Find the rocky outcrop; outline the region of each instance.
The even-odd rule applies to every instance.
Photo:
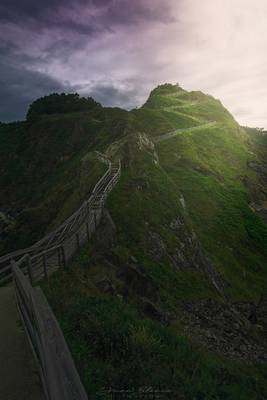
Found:
[[[112,248],[116,244],[117,240],[116,233],[116,227],[109,213],[106,209],[104,209],[100,225],[98,227],[96,233],[96,238],[97,250],[100,250],[101,253]]]
[[[124,297],[128,298],[129,296],[134,295],[139,297],[146,298],[151,301],[155,303],[159,301],[159,295],[158,290],[150,277],[146,275],[141,266],[136,264],[135,265],[131,264],[124,264],[118,271],[117,277],[124,282],[124,286],[123,293]]]
[[[210,350],[222,353],[232,358],[237,358],[255,361],[267,361],[267,340],[262,338],[262,327],[257,324],[257,312],[253,313],[253,306],[250,304],[230,304],[219,303],[214,300],[205,300],[196,302],[188,302],[183,305],[188,317],[186,331],[189,336],[204,345]]]
[[[147,240],[147,244],[148,250],[150,254],[155,261],[161,261],[166,254],[167,254],[167,250],[164,242],[160,235],[156,232],[150,231],[148,233]]]
[[[262,175],[266,177],[267,179],[267,168],[263,165],[257,161],[253,160],[248,162],[248,167],[258,172]]]
[[[267,206],[266,207],[265,203],[267,204],[267,199],[264,203],[264,206],[262,203],[258,204],[254,202],[250,204],[250,207],[254,210],[252,211],[256,212],[263,222],[267,224]]]
[[[262,326],[265,333],[266,338],[267,336],[267,293],[265,293],[265,294],[261,296],[259,303],[257,304],[256,313],[256,322]]]
[[[182,217],[177,217],[170,222],[169,227],[174,233],[176,237],[176,246],[174,250],[170,251],[163,239],[157,232],[151,231],[148,232],[147,243],[148,252],[153,259],[158,262],[161,261],[168,261],[175,269],[180,270],[197,269],[203,271],[208,277],[218,292],[222,295],[224,294],[224,283],[222,278],[215,269],[210,261],[205,254],[200,243],[197,238],[196,234],[188,229],[185,224],[185,222]]]
[[[169,325],[170,316],[165,312],[163,312],[159,306],[159,305],[154,304],[153,302],[146,298],[140,298],[140,302],[141,308],[145,315],[150,318],[158,321],[167,325]]]
[[[97,288],[102,292],[106,294],[115,294],[116,292],[115,286],[113,284],[111,280],[108,276],[105,276],[98,281],[96,283]]]
[[[243,183],[249,191],[252,200],[250,204],[251,209],[259,216],[264,223],[267,223],[267,168],[262,164],[257,161],[248,161],[248,167],[254,170],[257,174],[258,178],[258,182],[251,182],[247,176],[240,177]]]

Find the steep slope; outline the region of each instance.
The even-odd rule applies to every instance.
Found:
[[[85,385],[92,398],[103,386],[124,387],[162,386],[176,390],[181,398],[192,399],[263,399],[267,397],[266,387],[266,323],[264,295],[267,287],[267,228],[263,216],[266,203],[266,140],[257,131],[242,129],[218,100],[199,92],[187,92],[178,86],[166,84],[153,90],[147,102],[140,109],[129,111],[99,108],[90,112],[45,116],[39,120],[23,127],[22,148],[31,131],[30,144],[35,137],[35,145],[24,164],[19,167],[23,172],[28,164],[30,168],[22,177],[24,186],[28,172],[37,170],[32,158],[36,153],[45,167],[52,156],[53,166],[48,172],[38,168],[35,186],[30,187],[29,195],[24,197],[24,191],[14,193],[15,207],[33,207],[44,230],[56,226],[77,204],[89,190],[100,170],[92,155],[93,150],[105,151],[107,155],[122,162],[122,177],[108,200],[107,213],[93,243],[84,249],[64,273],[59,272],[42,284],[60,321]],[[15,136],[7,160],[2,168],[5,172],[1,185],[6,187],[5,200],[12,198],[12,191],[17,189],[17,175],[13,187],[8,176],[16,166],[14,162],[17,140]],[[19,216],[13,231],[20,238],[28,223]],[[40,127],[46,125],[42,132],[50,132],[45,148],[40,147]],[[1,127],[7,138],[15,134],[14,126]],[[44,217],[44,210],[51,212],[51,203],[45,203],[50,196],[54,198],[53,215]],[[62,148],[67,150],[59,155],[64,157],[63,168],[55,161]],[[90,160],[88,168],[83,165],[88,156]],[[62,201],[59,188],[66,194]],[[70,151],[68,146],[74,143],[78,144]],[[49,149],[53,149],[54,156],[48,155]],[[59,144],[55,148],[55,137]]]
[[[111,109],[98,107],[88,111],[62,114],[40,115],[39,120],[9,124],[0,124],[0,184],[1,188],[0,205],[0,224],[2,231],[0,238],[0,253],[5,253],[12,250],[32,244],[36,240],[41,238],[44,233],[54,228],[74,211],[85,199],[104,170],[103,166],[95,161],[94,149],[102,150],[111,142],[111,136],[114,140],[125,127],[127,120],[127,112],[119,109]]]
[[[216,126],[198,131],[187,132],[161,144],[157,150],[163,167],[170,177],[174,179],[184,196],[192,222],[198,236],[215,263],[226,279],[230,278],[228,284],[233,287],[235,283],[239,285],[243,278],[243,291],[245,286],[252,295],[253,290],[252,286],[256,280],[265,275],[266,257],[266,229],[256,217],[249,207],[250,200],[244,183],[244,177],[248,182],[257,183],[260,178],[250,166],[254,162],[259,162],[256,146],[251,143],[250,139],[218,101],[208,98],[202,100],[201,105],[194,106],[191,112],[195,116],[194,107],[197,114],[208,120],[211,114],[216,121]],[[254,279],[250,280],[250,274],[254,275]]]

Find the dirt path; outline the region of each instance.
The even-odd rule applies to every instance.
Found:
[[[12,286],[9,286],[0,288],[0,400],[43,400],[42,392],[36,365],[25,333],[21,324],[14,296],[14,290]]]

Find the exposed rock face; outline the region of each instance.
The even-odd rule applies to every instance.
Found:
[[[267,206],[263,206],[262,203],[263,202],[258,203],[254,203],[254,202],[250,204],[250,206],[258,215],[262,220],[265,223],[267,223]],[[266,201],[265,203],[267,203]]]
[[[216,351],[234,359],[241,359],[260,362],[267,361],[267,342],[266,337],[267,317],[267,303],[264,297],[258,306],[251,304],[234,304],[220,303],[214,300],[193,301],[184,303],[184,321],[181,321],[185,328],[185,333],[212,351]],[[110,276],[109,273],[95,283],[99,290],[107,294],[122,296],[127,301],[134,301],[145,316],[152,319],[168,325],[172,319],[166,312],[161,309],[159,292],[154,282],[146,273],[135,257],[129,257],[128,263],[124,261],[112,250],[117,241],[116,236],[116,228],[108,212],[106,210],[97,234],[97,246],[108,268],[113,271]],[[222,295],[224,285],[220,276],[215,270],[205,254],[194,232],[188,229],[182,216],[178,217],[169,222],[169,228],[175,235],[177,243],[176,247],[170,251],[167,244],[160,234],[148,229],[147,244],[147,249],[151,257],[158,262],[167,262],[175,268],[181,271],[191,269],[201,270],[205,273],[217,289]]]
[[[122,297],[127,301],[133,301],[137,304],[139,309],[148,317],[164,324],[169,324],[170,316],[160,308],[160,298],[158,290],[151,278],[145,274],[142,267],[138,263],[136,259],[132,256],[134,264],[123,262],[111,252],[102,257],[98,257],[98,260],[105,264],[112,273],[115,274],[115,281],[113,277],[106,275],[95,283],[96,287],[102,292],[106,294],[115,295]],[[117,284],[119,288],[115,288]]]
[[[267,293],[265,293],[261,298],[258,305],[257,306],[256,312],[257,322],[258,323],[263,327],[265,333],[265,337],[267,337]]]
[[[175,234],[177,241],[177,245],[174,251],[169,251],[163,239],[158,233],[150,231],[147,240],[148,251],[155,261],[163,261],[164,259],[170,263],[175,268],[179,270],[198,269],[206,273],[212,283],[221,294],[223,294],[223,290],[224,284],[221,276],[217,273],[205,254],[194,232],[193,231],[189,231],[181,217],[178,217],[171,221],[169,227]]]
[[[157,261],[159,261],[163,259],[167,252],[166,247],[161,237],[158,233],[150,231],[148,235],[147,242],[150,255]]]
[[[238,358],[257,361],[267,361],[267,340],[261,338],[262,327],[256,324],[256,318],[257,311],[253,316],[251,304],[232,304],[234,305],[221,304],[213,300],[204,300],[206,301],[190,302],[185,303],[184,307],[190,318],[187,328],[187,332],[191,337],[204,344],[211,350],[220,352],[232,358]]]
[[[102,217],[101,222],[96,232],[96,236],[97,246],[101,251],[102,252],[111,248],[115,245],[117,240],[116,235],[116,227],[109,213],[106,209],[105,210],[104,208]]]
[[[154,143],[153,143],[145,133],[138,133],[137,135],[138,140],[137,145],[138,143],[139,150],[144,150],[148,152],[151,156],[155,165],[159,164],[159,158],[157,153],[156,152]]]
[[[130,257],[129,262],[124,262],[118,255],[114,253],[112,249],[116,243],[116,227],[110,215],[106,209],[97,232],[97,247],[98,251],[94,259],[99,261],[107,266],[109,270],[112,270],[116,277],[116,280],[121,283],[118,292],[111,276],[106,275],[95,283],[96,287],[104,293],[114,295],[122,295],[126,300],[135,298],[144,314],[151,318],[164,323],[168,323],[168,316],[161,310],[159,305],[160,299],[159,292],[151,278],[147,275],[140,264],[138,264],[138,260],[133,256]],[[155,236],[153,240],[157,240]]]
[[[146,298],[153,302],[159,302],[159,295],[158,291],[150,277],[149,277],[142,271],[142,267],[138,265],[128,264],[124,264],[120,269],[117,276],[124,282],[125,286],[124,291],[124,295],[126,298],[131,294],[133,294],[143,298]]]
[[[146,298],[140,298],[140,301],[142,309],[145,315],[152,319],[154,319],[161,322],[165,324],[169,324],[169,315],[163,312],[158,305],[156,305],[148,299]]]
[[[258,162],[256,161],[249,161],[248,164],[248,166],[267,178],[267,168]]]
[[[243,183],[248,189],[250,193],[252,200],[250,206],[254,211],[260,217],[264,223],[267,223],[267,168],[263,165],[256,161],[250,161],[247,166],[256,171],[259,179],[257,183],[250,181],[247,176],[241,178]]]
[[[101,290],[103,293],[108,294],[115,294],[116,290],[112,282],[109,277],[105,276],[103,278],[96,282],[96,285],[100,291]]]

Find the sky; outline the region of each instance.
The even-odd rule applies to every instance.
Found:
[[[128,109],[142,105],[154,87],[164,82],[179,83],[185,90],[200,90],[220,99],[240,124],[267,128],[267,0],[77,0],[0,0],[0,121],[22,120],[30,103],[37,98],[53,92],[77,92],[84,96],[91,96],[106,106],[117,106]]]

